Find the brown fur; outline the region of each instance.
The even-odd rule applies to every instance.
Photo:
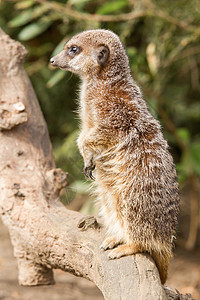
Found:
[[[148,110],[139,88],[134,81],[131,75],[128,58],[119,38],[113,32],[105,30],[93,30],[80,33],[71,39],[65,46],[63,51],[51,60],[53,65],[77,73],[82,79],[80,102],[81,131],[78,141],[78,145],[85,162],[85,169],[91,176],[92,170],[96,179],[94,183],[100,209],[100,213],[108,229],[108,238],[101,244],[104,250],[113,249],[109,254],[110,259],[141,252],[149,252],[154,259],[159,270],[162,283],[166,282],[169,259],[172,255],[172,242],[177,223],[177,217],[179,210],[179,199],[177,177],[172,158],[168,150],[168,146],[162,135],[158,121],[154,119]],[[69,53],[72,45],[78,46],[81,52],[72,57]],[[109,55],[102,58],[102,47],[109,50]],[[98,62],[99,57],[104,61],[100,65]]]

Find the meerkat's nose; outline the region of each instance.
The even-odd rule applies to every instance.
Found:
[[[52,66],[56,66],[56,61],[54,57],[50,59],[50,62]]]

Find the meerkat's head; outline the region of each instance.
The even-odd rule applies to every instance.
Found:
[[[91,30],[85,31],[76,35],[69,40],[66,44],[61,52],[50,60],[51,64],[64,70],[73,72],[83,77],[93,76],[96,74],[103,73],[110,77],[113,76],[123,70],[129,70],[129,64],[127,56],[123,46],[118,36],[109,30],[104,30],[98,29],[96,30]]]

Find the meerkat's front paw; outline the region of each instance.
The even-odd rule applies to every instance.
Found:
[[[93,172],[95,168],[95,166],[92,160],[91,159],[89,164],[85,164],[84,169],[84,173],[85,177],[89,178],[93,180],[95,180],[95,177],[93,176]]]
[[[134,254],[140,252],[138,248],[134,245],[124,244],[119,246],[115,249],[114,249],[108,254],[108,258],[111,259],[115,259],[120,258],[120,257]]]
[[[100,247],[101,248],[105,250],[112,249],[116,246],[120,244],[122,241],[117,239],[115,238],[117,237],[111,236],[113,237],[109,237],[104,240]]]

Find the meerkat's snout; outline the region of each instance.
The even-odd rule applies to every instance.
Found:
[[[50,59],[50,62],[52,66],[55,66],[56,63],[54,57]]]
[[[62,51],[58,54],[50,59],[50,62],[52,66],[61,68],[62,69],[68,69],[69,66],[68,65],[66,53],[66,51],[62,50],[64,51]]]
[[[55,67],[59,67],[57,59],[57,56],[55,56],[51,58],[50,61],[51,65]]]

